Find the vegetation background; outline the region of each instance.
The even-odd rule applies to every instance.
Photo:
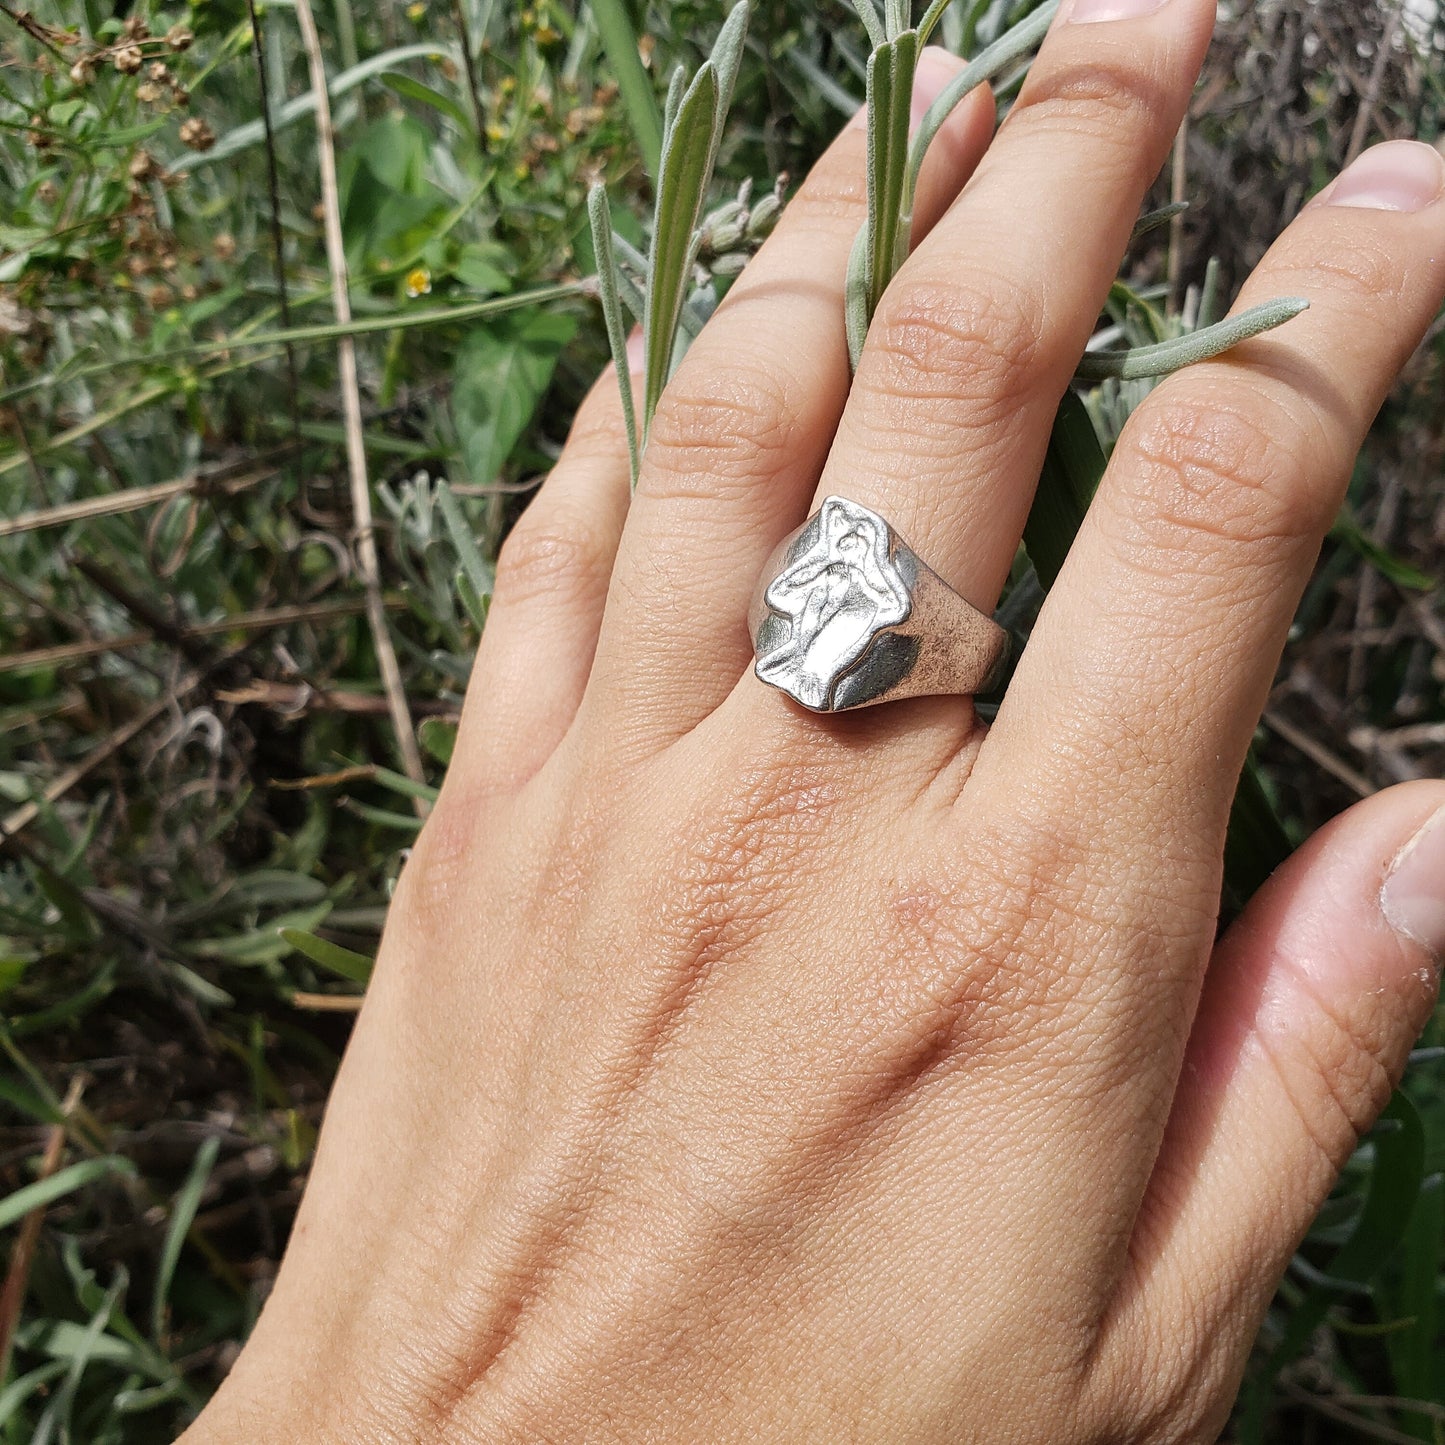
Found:
[[[637,138],[675,63],[695,69],[718,30],[723,2],[418,0],[400,5],[317,0],[335,143],[337,220],[349,281],[339,306],[328,261],[316,100],[297,0],[200,0],[188,6],[37,0],[29,13],[0,3],[0,1206],[9,1269],[0,1293],[0,1440],[169,1441],[223,1376],[268,1289],[305,1177],[323,1105],[404,852],[444,770],[499,539],[558,450],[577,400],[606,357],[585,214],[588,185],[607,183],[620,232],[641,243],[649,193]],[[1259,742],[1268,780],[1297,839],[1353,799],[1400,779],[1445,772],[1445,616],[1436,584],[1445,552],[1445,340],[1437,326],[1382,416],[1299,618]],[[1445,25],[1429,0],[1229,0],[1188,127],[1157,199],[1188,195],[1188,217],[1138,243],[1124,274],[1160,313],[1187,300],[1213,256],[1232,287],[1303,201],[1369,140],[1437,133],[1445,94]],[[1237,1429],[1246,1440],[1445,1440],[1445,1030],[1437,1018],[1392,1114],[1364,1145],[1288,1276],[1258,1347]],[[866,40],[846,3],[759,0],[719,177],[718,204],[748,181],[756,199],[799,176],[862,96]],[[959,0],[944,34],[968,48],[1032,6],[1029,0]],[[1104,426],[1137,396],[1111,389],[1092,400]],[[723,277],[755,240],[733,234]],[[348,405],[365,447],[348,453]]]

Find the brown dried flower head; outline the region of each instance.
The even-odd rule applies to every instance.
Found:
[[[143,63],[143,57],[140,48],[132,43],[119,47],[114,54],[113,63],[116,71],[122,74],[135,74],[140,70]]]
[[[193,30],[184,24],[176,24],[170,28],[165,37],[166,44],[174,51],[184,51],[190,48],[195,38]]]
[[[192,116],[182,123],[179,132],[179,137],[182,143],[189,148],[202,153],[212,148],[216,142],[216,134],[203,118]]]

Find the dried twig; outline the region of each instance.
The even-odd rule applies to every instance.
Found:
[[[197,685],[200,677],[193,674],[182,680],[174,692],[157,700],[135,717],[110,733],[106,739],[79,763],[62,773],[47,786],[43,795],[46,804],[53,804],[95,768],[112,756]],[[40,813],[40,804],[33,802],[22,805],[0,821],[0,844],[29,826]]]
[[[184,637],[197,638],[240,632],[264,631],[292,624],[353,616],[366,612],[368,603],[361,599],[339,600],[278,607],[228,616],[209,622],[190,625],[181,630]],[[40,648],[0,658],[0,673],[25,671],[127,650],[155,641],[155,634],[149,631],[137,631],[108,638]],[[401,599],[383,599],[387,610],[402,610],[406,605]]]
[[[1402,20],[1402,5],[1397,5],[1390,12],[1385,31],[1379,41],[1374,64],[1355,119],[1343,165],[1348,166],[1362,151],[1378,104],[1386,69]]]
[[[317,1012],[357,1013],[361,1009],[364,999],[362,995],[339,995],[296,992],[291,995],[290,1000],[293,1006],[300,1009]]]
[[[1330,750],[1288,720],[1272,708],[1265,713],[1264,721],[1272,731],[1362,798],[1371,796],[1379,790],[1369,779],[1351,767]]]
[[[43,1206],[33,1210],[23,1219],[11,1251],[9,1267],[0,1296],[0,1379],[8,1378],[14,1334],[28,1287],[32,1264],[46,1210]],[[54,1175],[62,1160],[68,1124],[59,1122],[50,1126],[36,1182],[41,1182]],[[61,1110],[67,1121],[79,1103],[84,1084],[83,1076],[73,1076]]]
[[[247,0],[258,85],[262,123],[264,128],[274,272],[278,291],[279,311],[283,330],[290,332],[292,321],[284,257],[284,243],[280,215],[280,188],[269,83],[262,41],[261,18],[254,0]],[[285,343],[292,437],[299,449],[301,439],[298,374],[294,347],[289,341]]]
[[[1288,1395],[1304,1407],[1347,1426],[1365,1436],[1392,1445],[1418,1445],[1418,1437],[1379,1423],[1342,1406],[1330,1398],[1317,1394],[1284,1378],[1280,1383]]]
[[[486,119],[470,30],[465,11],[465,0],[453,0],[453,9],[475,123],[480,154],[485,156],[489,149],[486,131]]]
[[[268,467],[251,470],[234,477],[212,482],[201,476],[194,475],[148,486],[129,488],[29,512],[15,518],[0,520],[0,538],[98,517],[135,511],[182,494],[215,492],[228,495],[245,490],[276,475],[275,468]]]
[[[357,536],[358,569],[366,595],[367,612],[401,762],[409,779],[424,783],[424,771],[394,646],[387,627],[381,584],[363,432],[363,424],[354,342],[348,334],[337,339],[351,492]],[[334,151],[334,138],[325,67],[318,33],[309,0],[296,0],[296,12],[316,103],[319,166],[327,253],[336,323],[349,326],[351,314]],[[413,800],[419,815],[426,812],[422,799]]]
[[[215,695],[218,701],[238,705],[253,704],[273,708],[289,716],[311,711],[326,711],[357,715],[388,715],[388,700],[379,695],[351,690],[338,690],[316,687],[304,682],[288,683],[258,678],[242,687],[218,690]],[[443,699],[411,700],[410,706],[414,715],[458,720],[459,715],[455,706]]]

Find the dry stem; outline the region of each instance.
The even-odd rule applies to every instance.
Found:
[[[351,495],[356,525],[358,570],[365,591],[368,618],[403,769],[412,782],[426,781],[395,650],[386,624],[363,434],[363,421],[353,339],[348,335],[337,338]],[[335,316],[339,325],[350,325],[351,314],[334,151],[334,136],[325,67],[319,38],[309,0],[296,0],[297,17],[316,101],[319,168],[325,224],[325,237]],[[421,799],[413,799],[417,813],[424,815],[427,808]]]

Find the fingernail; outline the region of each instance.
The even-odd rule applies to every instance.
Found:
[[[645,343],[643,331],[639,327],[633,329],[626,342],[626,354],[629,370],[633,373],[641,373],[645,367]]]
[[[947,51],[939,47],[930,46],[925,48],[920,55],[916,66],[911,103],[911,129],[916,130],[930,107],[964,64]]]
[[[1435,813],[1398,856],[1385,879],[1380,896],[1381,911],[1396,931],[1428,949],[1438,957],[1445,957],[1445,808]]]
[[[1161,9],[1168,0],[1075,0],[1065,16],[1068,23],[1090,23],[1141,18]]]
[[[1416,212],[1436,199],[1445,187],[1445,162],[1433,146],[1414,141],[1395,141],[1379,145],[1364,153],[1343,172],[1322,198],[1326,204],[1398,212]]]

